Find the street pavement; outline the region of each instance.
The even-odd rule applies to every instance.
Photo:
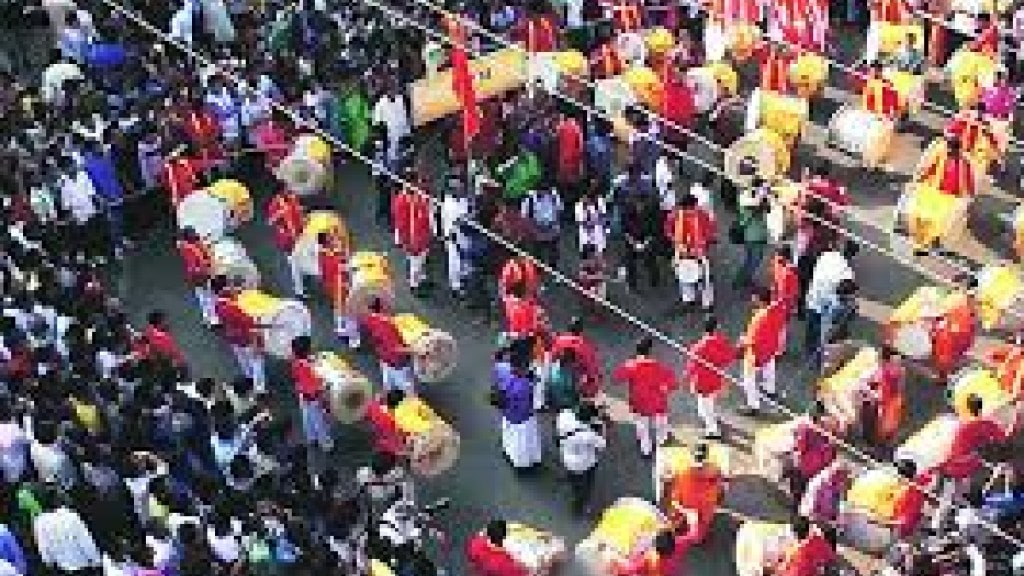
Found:
[[[450,574],[466,574],[461,549],[469,533],[481,529],[490,517],[501,517],[548,530],[565,539],[570,549],[590,532],[600,511],[621,495],[653,499],[651,461],[640,458],[632,428],[624,420],[621,400],[611,402],[616,418],[597,477],[593,511],[580,517],[569,512],[568,486],[558,462],[549,415],[543,418],[545,462],[539,471],[516,474],[500,454],[499,416],[486,400],[497,325],[482,322],[444,291],[443,253],[438,247],[432,252],[431,273],[439,287],[429,299],[415,300],[406,289],[403,255],[391,245],[391,233],[373,224],[374,198],[365,166],[345,160],[336,173],[334,190],[314,202],[335,208],[345,217],[358,250],[386,251],[393,266],[398,310],[415,313],[459,340],[459,366],[447,382],[420,386],[421,396],[462,434],[460,459],[450,472],[418,483],[421,502],[448,495],[455,503],[442,520],[449,533]],[[228,379],[237,373],[227,345],[201,325],[199,312],[184,282],[170,231],[157,228],[138,242],[125,261],[117,288],[140,325],[150,309],[168,310],[171,327],[187,353],[196,374]],[[741,396],[733,386],[719,406],[727,424],[727,443],[734,447],[738,475],[728,488],[725,513],[718,515],[709,540],[689,553],[687,573],[700,576],[734,575],[734,535],[738,519],[748,517],[781,521],[788,519],[787,504],[775,488],[753,474],[747,457],[754,429],[783,418],[773,414],[753,420],[735,415]],[[860,214],[849,221],[850,227],[870,241],[888,248],[886,235],[899,188],[922,148],[941,125],[936,117],[926,115],[922,122],[915,119],[901,137],[894,170],[905,175],[879,176],[862,172],[855,163],[824,147],[822,129],[811,129],[801,148],[795,171],[814,155],[834,159]],[[865,317],[855,325],[856,336],[878,341],[878,322],[916,287],[928,282],[923,275],[870,248],[863,248],[855,263]],[[610,286],[610,299],[648,323],[683,343],[692,341],[700,332],[701,315],[678,311],[673,279],[664,273],[661,287],[628,294],[620,283]],[[732,337],[740,335],[749,315],[748,295],[730,288],[731,274],[740,265],[740,250],[722,240],[712,260],[716,279],[717,316]],[[290,292],[283,256],[273,247],[269,228],[259,218],[236,232],[261,270],[265,291],[279,296]],[[793,322],[788,353],[781,361],[778,381],[789,407],[803,411],[813,387],[802,348],[802,323]],[[598,342],[606,368],[629,357],[641,331],[608,313],[602,319],[590,322],[586,331]],[[1006,239],[997,235],[996,214],[1011,210],[1015,192],[1007,188],[979,199],[971,213],[970,225],[978,232],[980,243],[996,254],[1005,254]],[[945,407],[942,387],[916,373],[911,377],[904,436]],[[367,430],[360,425],[338,427],[337,435],[342,445],[335,463],[346,476],[369,457]],[[543,296],[556,330],[563,327],[570,316],[584,310],[579,296],[550,282]],[[342,349],[332,334],[330,309],[316,287],[308,303],[315,320],[314,337],[316,349]],[[685,392],[675,395],[671,418],[683,441],[694,442],[698,423],[692,397]],[[833,86],[813,112],[820,128],[848,94]],[[271,364],[272,388],[286,400],[290,395],[290,383],[281,361]],[[380,374],[368,351],[354,354],[342,352],[376,382]],[[565,244],[561,269],[573,271],[574,246]],[[693,144],[691,153],[720,163],[721,155]],[[257,214],[262,216],[268,189],[255,185]],[[683,359],[664,345],[657,352],[679,368]],[[441,162],[437,146],[426,147],[426,162],[435,166]],[[927,267],[950,276],[950,271],[932,258],[922,258]],[[684,182],[700,177],[690,164],[683,161]],[[562,574],[583,575],[583,571],[572,564],[571,556]],[[612,399],[624,397],[622,388],[605,387]],[[949,107],[949,96],[931,90]]]

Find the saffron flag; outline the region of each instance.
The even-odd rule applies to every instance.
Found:
[[[469,61],[466,50],[467,40],[464,29],[457,15],[447,18],[447,26],[452,45],[450,57],[451,61],[453,90],[462,107],[462,121],[465,140],[469,142],[480,130],[481,120],[481,113],[476,98],[472,73],[469,68]]]

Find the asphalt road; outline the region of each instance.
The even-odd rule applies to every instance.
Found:
[[[423,502],[440,495],[452,496],[454,505],[444,518],[455,545],[452,574],[464,574],[461,549],[468,533],[480,529],[490,517],[499,516],[549,530],[563,537],[571,547],[591,531],[597,515],[575,516],[568,511],[568,487],[558,464],[548,418],[545,422],[545,462],[541,470],[523,475],[513,472],[500,454],[499,417],[486,401],[496,325],[481,324],[441,290],[428,300],[415,300],[408,293],[403,274],[396,274],[399,310],[413,312],[454,335],[459,342],[460,364],[448,382],[421,386],[421,395],[461,433],[462,451],[455,468],[438,478],[420,482]],[[182,279],[182,270],[168,230],[155,230],[130,251],[118,287],[137,323],[154,307],[169,311],[171,327],[186,351],[196,374],[228,379],[237,372],[227,346],[201,326],[199,313]],[[738,515],[781,520],[787,518],[784,502],[765,481],[750,475],[741,475],[731,484],[725,503],[735,514],[719,514],[710,539],[689,554],[689,575],[718,576],[733,575],[734,535]],[[894,203],[902,176],[880,177],[863,173],[854,164],[821,146],[821,130],[812,130],[800,153],[801,159],[824,154],[843,166],[840,173],[864,217],[862,222],[851,222],[851,227],[872,241],[884,244],[889,209]],[[316,199],[340,210],[350,227],[358,249],[387,251],[396,270],[405,267],[400,253],[392,247],[389,233],[373,224],[373,199],[366,168],[348,163],[337,171],[335,188],[328,197]],[[874,340],[878,334],[875,322],[925,280],[920,274],[866,247],[855,262],[867,316],[855,328],[859,334]],[[608,449],[599,470],[594,503],[599,512],[619,496],[652,497],[651,464],[639,456],[631,426],[614,425]],[[677,299],[673,286],[665,281],[659,289],[642,289],[639,294],[627,294],[619,284],[610,288],[611,299],[652,325],[686,343],[699,334],[699,315],[681,313],[671,305]],[[740,263],[740,250],[723,242],[713,260],[717,279],[717,313],[729,334],[737,337],[749,316],[748,297],[729,287],[730,274]],[[261,222],[252,222],[236,233],[261,269],[265,290],[276,295],[289,293],[283,258],[270,243],[270,230]],[[801,349],[802,325],[794,324],[789,354],[781,360],[779,380],[789,406],[802,410],[811,388]],[[611,316],[588,327],[609,367],[630,355],[639,331]],[[942,388],[915,375],[909,385],[910,401],[904,433],[909,434],[943,407]],[[754,421],[734,415],[741,397],[734,387],[720,407],[727,419],[727,442],[735,447],[741,464],[755,427],[780,418],[773,416]],[[972,211],[971,224],[985,245],[1002,254],[1006,241],[995,233],[994,215],[1011,209],[1007,199],[983,196]],[[347,475],[369,455],[366,432],[361,426],[344,426],[337,431],[344,448],[337,464]],[[906,174],[923,145],[939,125],[936,118],[925,116],[923,123],[913,122],[899,143],[907,149],[898,155],[897,170]],[[310,304],[315,320],[314,340],[318,349],[340,349],[332,335],[329,308],[315,289]],[[557,328],[581,306],[575,294],[553,285],[543,295]],[[693,399],[686,394],[675,396],[671,419],[689,439],[697,422]],[[271,371],[272,387],[285,398],[291,387],[280,363],[275,361]],[[821,126],[840,103],[832,98],[815,107],[814,120]],[[380,374],[366,351],[353,358],[375,381]],[[432,277],[443,285],[443,253],[435,249],[431,264]],[[679,367],[682,360],[662,345],[658,351]],[[721,156],[695,146],[691,151],[709,159]],[[266,200],[265,190],[257,192],[258,215]],[[683,180],[695,178],[692,167],[684,163]],[[570,563],[561,573],[569,575],[583,574]],[[622,397],[623,391],[611,387],[609,394]],[[830,89],[829,97],[849,97]],[[574,253],[568,245],[562,254]]]

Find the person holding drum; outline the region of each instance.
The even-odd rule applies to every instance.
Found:
[[[212,250],[192,228],[186,227],[181,231],[177,246],[184,265],[186,282],[192,286],[205,323],[210,326],[215,326],[218,322],[215,309],[214,295],[209,285],[213,269],[213,257]]]
[[[220,322],[221,334],[230,347],[243,374],[250,379],[257,394],[263,394],[266,385],[265,362],[262,346],[260,328],[253,319],[240,308],[236,301],[237,290],[229,286],[226,276],[218,275],[211,280],[211,289],[216,294],[215,303],[215,312]]]
[[[293,355],[290,361],[290,372],[298,398],[304,439],[307,446],[317,447],[325,454],[333,449],[334,443],[327,414],[327,399],[325,385],[315,369],[313,357],[312,342],[310,336],[301,336],[292,340],[292,349]]]
[[[652,549],[645,549],[632,556],[624,563],[616,567],[613,576],[676,576],[680,574],[684,563],[686,552],[692,547],[696,540],[696,528],[688,528],[686,521],[682,520],[672,529],[666,529],[658,532],[654,539]]]
[[[675,209],[670,212],[665,222],[665,233],[673,248],[673,265],[679,285],[680,297],[685,307],[695,303],[699,291],[701,307],[706,311],[713,305],[714,293],[709,255],[710,248],[716,241],[716,228],[713,215],[708,211],[698,206],[696,198],[685,192]]]
[[[395,323],[392,316],[386,313],[383,302],[378,298],[374,298],[369,304],[369,313],[361,319],[361,323],[369,338],[373,349],[379,361],[382,375],[382,384],[385,391],[400,390],[407,394],[414,394],[414,379],[409,349]]]
[[[727,384],[727,379],[723,375],[731,364],[738,358],[739,352],[719,329],[717,318],[710,316],[704,321],[704,334],[688,349],[685,375],[696,398],[697,413],[704,424],[704,439],[721,439],[721,431],[715,407],[715,401]]]
[[[466,554],[471,576],[530,576],[527,568],[520,564],[504,546],[508,533],[508,525],[504,520],[496,519],[489,522],[484,532],[476,534],[468,540],[466,550]]]
[[[376,451],[390,455],[396,458],[405,456],[407,451],[407,441],[406,436],[399,428],[392,413],[406,397],[405,393],[400,389],[394,389],[386,391],[382,398],[372,399],[366,410],[366,419],[370,426],[374,440],[374,446]]]
[[[350,349],[358,349],[360,345],[360,335],[359,326],[356,320],[348,311],[347,303],[350,286],[350,272],[348,268],[348,254],[336,236],[328,232],[320,232],[317,237],[317,256],[318,266],[324,289],[335,313],[335,333],[340,339],[344,340]]]
[[[628,403],[633,416],[641,455],[646,458],[652,456],[654,444],[663,445],[668,438],[669,433],[668,412],[668,400],[670,393],[676,389],[677,384],[675,375],[669,366],[651,356],[654,341],[646,336],[637,344],[635,356],[616,367],[612,374],[612,380],[626,384],[628,388]]]
[[[430,202],[425,192],[421,189],[406,186],[392,197],[391,212],[397,243],[406,253],[408,261],[408,283],[415,297],[423,297],[423,285],[426,280],[426,260],[434,230],[435,223]]]
[[[295,260],[293,252],[296,243],[302,233],[305,219],[304,209],[297,195],[292,191],[286,188],[283,188],[270,199],[267,205],[267,221],[273,229],[273,242],[286,256],[289,274],[292,284],[293,294],[300,299],[305,296],[302,273]]]
[[[921,168],[915,176],[915,181],[929,184],[946,194],[959,197],[969,197],[975,195],[975,184],[976,180],[973,167],[970,161],[963,153],[960,139],[946,135],[946,152],[936,154],[926,165]],[[901,206],[897,206],[897,211],[902,213]]]
[[[147,319],[147,324],[139,338],[142,351],[141,357],[150,359],[167,361],[179,368],[187,366],[186,358],[179,345],[167,326],[166,314],[162,311],[157,310],[149,313]]]

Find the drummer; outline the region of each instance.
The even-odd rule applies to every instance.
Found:
[[[360,337],[359,326],[355,318],[349,313],[347,303],[350,287],[350,273],[348,265],[348,254],[337,237],[329,232],[320,232],[317,237],[317,258],[319,270],[324,289],[335,313],[335,333],[340,339],[344,340],[350,349],[358,349],[360,345]]]
[[[673,530],[661,530],[655,537],[652,549],[643,549],[639,550],[622,564],[614,568],[613,576],[677,576],[681,573],[686,553],[696,541],[697,529],[689,527],[685,519],[680,521]]]
[[[299,336],[292,341],[292,357],[290,361],[290,373],[298,397],[304,441],[310,448],[317,447],[325,454],[333,449],[334,443],[327,414],[327,402],[325,385],[313,366],[312,353],[312,342],[309,336]]]
[[[896,430],[901,417],[906,373],[900,354],[890,347],[882,347],[879,365],[869,384],[869,393],[863,408],[861,419],[864,423],[865,435],[870,443],[877,445],[888,439],[887,436]]]
[[[371,427],[375,449],[379,452],[388,454],[396,458],[407,456],[407,437],[398,427],[393,414],[394,410],[405,400],[406,394],[400,389],[392,389],[384,393],[382,398],[375,398],[369,402],[366,414],[367,421]]]
[[[496,519],[489,522],[484,532],[473,535],[467,543],[466,554],[472,576],[531,576],[526,567],[519,563],[504,546],[508,533],[508,525],[504,520]]]
[[[974,169],[969,160],[963,153],[960,139],[954,137],[946,136],[946,154],[936,154],[930,163],[922,168],[914,180],[921,182],[931,182],[940,192],[959,197],[969,197],[975,194],[975,178]]]
[[[541,285],[540,274],[531,257],[523,256],[510,256],[502,266],[499,276],[499,294],[503,297],[509,295],[513,286],[521,283],[525,291],[525,297],[536,298]]]
[[[262,340],[259,328],[251,317],[242,310],[236,302],[237,290],[230,286],[227,278],[221,274],[211,280],[211,289],[216,294],[215,309],[217,317],[220,321],[221,334],[230,347],[243,374],[251,380],[255,392],[261,395],[265,390],[266,383],[265,366],[265,358],[262,348]]]
[[[715,401],[725,388],[728,381],[724,375],[729,367],[739,356],[739,351],[735,348],[726,335],[719,330],[717,318],[710,316],[704,321],[704,335],[690,347],[686,355],[688,359],[685,376],[689,382],[691,390],[695,394],[697,411],[704,425],[704,439],[721,439],[721,431],[715,407]]]
[[[571,350],[575,361],[575,365],[578,371],[577,378],[577,390],[582,398],[592,399],[600,393],[602,375],[598,352],[595,342],[583,333],[581,318],[575,317],[570,320],[566,331],[555,335],[552,341],[549,352],[550,358],[558,358],[564,351]]]
[[[895,463],[896,470],[901,480],[901,488],[894,498],[893,509],[893,517],[889,526],[896,531],[897,538],[905,541],[913,536],[918,530],[924,515],[924,508],[927,501],[927,486],[931,480],[931,474],[918,475],[915,463],[909,460],[900,460]]]
[[[215,309],[214,295],[210,288],[209,283],[212,275],[213,257],[211,249],[190,226],[181,230],[177,246],[184,265],[186,282],[192,286],[205,323],[210,326],[216,326],[218,322]]]
[[[273,237],[274,243],[286,256],[294,296],[301,298],[305,296],[302,273],[298,266],[293,253],[296,243],[303,230],[304,214],[304,209],[297,195],[287,188],[281,188],[279,192],[272,197],[267,205],[267,221],[273,229]]]
[[[414,380],[410,351],[392,317],[387,312],[381,298],[374,298],[369,305],[369,313],[360,319],[362,326],[369,338],[373,349],[380,363],[384,391],[399,390],[408,395],[415,395]]]
[[[861,92],[862,108],[868,112],[894,120],[898,119],[902,112],[899,93],[889,80],[885,79],[882,74],[882,65],[875,63],[872,67]]]
[[[713,216],[709,211],[698,206],[696,198],[688,193],[684,193],[679,201],[679,205],[668,214],[665,223],[665,233],[673,248],[673,262],[679,284],[680,298],[684,306],[689,306],[695,303],[699,292],[701,306],[706,312],[712,307],[714,298],[714,287],[711,277],[711,266],[709,256],[709,250],[716,241],[716,230]],[[699,267],[699,272],[695,280],[684,266],[685,261],[696,261]]]
[[[426,192],[420,187],[406,186],[392,197],[391,213],[397,245],[407,254],[408,266],[408,284],[415,297],[424,297],[427,278],[426,260],[436,225],[431,204]],[[406,172],[408,178],[415,178],[415,174],[410,171]]]

